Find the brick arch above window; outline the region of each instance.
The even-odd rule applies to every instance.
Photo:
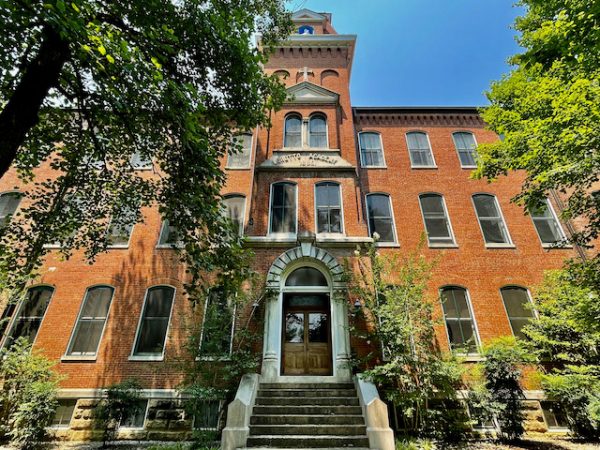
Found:
[[[328,69],[329,70],[324,70],[321,74],[320,79],[320,85],[329,89],[335,90],[337,81],[335,81],[339,79],[339,74],[337,71]]]

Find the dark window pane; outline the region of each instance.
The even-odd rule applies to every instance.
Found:
[[[285,332],[286,342],[293,343],[300,343],[304,342],[304,313],[288,313],[286,316],[286,327]]]
[[[469,352],[476,352],[477,345],[472,315],[468,303],[466,290],[461,288],[450,287],[443,289],[441,294],[444,313],[450,343],[452,348]]]
[[[164,347],[174,293],[174,289],[169,287],[149,288],[140,325],[139,334],[134,354],[139,355],[161,355],[163,351]]]
[[[295,116],[290,117],[286,118],[285,125],[285,129],[284,146],[287,147],[297,148],[302,146],[302,121],[299,117]]]
[[[564,410],[559,403],[552,401],[542,401],[540,402],[543,412],[544,418],[549,429],[556,428],[569,428],[569,424],[568,420],[567,415]]]
[[[21,304],[7,343],[9,345],[20,337],[25,337],[30,343],[34,342],[44,317],[53,293],[53,288],[45,286],[31,288],[28,292],[27,297]]]
[[[534,318],[535,317],[527,291],[525,289],[516,287],[509,287],[501,289],[502,297],[513,332],[516,337],[522,338],[524,336],[521,330],[524,326],[528,324],[530,318]]]
[[[316,186],[317,223],[317,231],[320,233],[337,233],[341,232],[340,186],[335,183],[321,183]]]
[[[98,287],[90,288],[86,293],[70,347],[66,354],[73,355],[96,355],[108,313],[113,294],[113,288],[106,286],[100,286]]]
[[[59,405],[53,417],[52,422],[52,426],[57,427],[65,428],[69,427],[70,423],[77,401],[76,399],[61,399],[58,401]]]
[[[271,221],[271,233],[296,233],[296,186],[290,183],[278,183],[273,185],[272,190]]]
[[[503,228],[502,224],[500,220],[492,219],[483,219],[479,222],[481,223],[482,230],[486,243],[508,243]]]
[[[87,320],[79,322],[79,324],[71,346],[70,355],[95,355],[100,341],[105,322],[104,320]]]
[[[244,227],[245,197],[241,196],[229,196],[224,199],[225,207],[225,212],[227,216],[231,221],[239,235],[243,235]]]
[[[139,400],[136,404],[134,408],[124,417],[122,419],[118,427],[125,428],[143,428],[144,426],[145,419],[148,402],[148,400]]]
[[[181,242],[180,236],[178,231],[176,227],[170,225],[168,220],[164,220],[163,223],[159,240],[159,245],[176,244]]]
[[[314,268],[310,267],[303,267],[293,271],[288,277],[286,281],[286,286],[328,286],[328,283],[324,275],[318,270]]]
[[[381,138],[379,134],[373,133],[361,133],[359,136],[360,141],[361,155],[363,165],[368,166],[379,166],[383,165]]]
[[[327,132],[326,121],[324,117],[320,116],[315,116],[310,119],[309,126],[309,143],[310,147],[317,148],[327,148]]]
[[[198,402],[194,414],[194,430],[205,429],[216,429],[218,426],[220,400],[207,400],[202,402]]]
[[[22,197],[22,194],[15,192],[8,192],[0,195],[0,227],[6,225],[9,221],[11,216],[14,214],[18,207]]]
[[[324,313],[309,313],[309,331],[309,342],[318,343],[327,343],[328,341],[329,328],[328,323],[328,315]]]
[[[200,348],[201,356],[215,356],[220,357],[229,355],[231,350],[234,314],[233,308],[225,297],[222,290],[215,289],[210,292],[206,302],[205,312],[202,331],[202,338]]]

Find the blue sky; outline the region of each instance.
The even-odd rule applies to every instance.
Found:
[[[515,18],[524,12],[512,6],[512,0],[288,0],[289,9],[307,8],[316,11],[332,12],[333,24],[339,34],[357,34],[358,38],[351,84],[352,106],[411,106],[450,105],[478,106],[488,104],[484,94],[492,81],[509,71],[508,57],[520,51],[515,39],[516,31],[511,28]]]

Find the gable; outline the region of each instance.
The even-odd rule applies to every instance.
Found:
[[[305,8],[298,11],[292,14],[292,21],[304,20],[319,21],[323,21],[327,18],[323,15],[315,12]]]
[[[304,81],[287,89],[288,98],[285,103],[298,104],[337,104],[339,100],[339,95],[336,93],[307,81]]]

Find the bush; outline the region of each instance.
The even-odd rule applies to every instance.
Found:
[[[0,401],[2,405],[0,421],[2,432],[9,437],[14,445],[22,449],[32,449],[40,446],[46,435],[46,427],[50,425],[58,404],[56,399],[59,377],[52,369],[53,363],[37,353],[32,352],[31,345],[25,338],[19,338],[7,349],[0,350],[0,357],[2,361],[0,368],[0,376],[3,380],[3,385],[0,394]]]

